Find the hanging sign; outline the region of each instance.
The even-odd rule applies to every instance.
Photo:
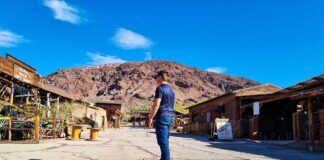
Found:
[[[259,115],[260,113],[260,103],[258,102],[254,102],[253,105],[253,114],[255,115]]]

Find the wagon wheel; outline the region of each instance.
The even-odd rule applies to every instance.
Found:
[[[0,133],[1,134],[0,139],[5,139],[7,136],[7,132],[9,131],[6,130],[8,127],[7,121],[5,120],[0,120],[0,128],[3,128],[5,130],[1,130]]]
[[[0,139],[0,140],[5,139],[6,139],[8,134],[6,133],[9,131],[5,130],[4,130],[0,131],[1,136]]]
[[[7,124],[6,120],[0,120],[0,127],[2,128],[6,126],[7,126]]]

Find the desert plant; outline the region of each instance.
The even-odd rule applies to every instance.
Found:
[[[85,116],[86,112],[86,110],[87,104],[73,101],[67,102],[68,101],[60,103],[59,104],[59,111],[57,116],[61,118],[62,119],[71,121],[75,118],[82,118]],[[51,107],[51,117],[54,117],[56,113],[57,109],[57,104],[55,103],[53,103]]]

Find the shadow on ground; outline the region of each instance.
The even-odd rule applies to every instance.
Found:
[[[171,136],[192,139],[199,141],[208,143],[208,146],[211,147],[221,149],[229,150],[238,152],[258,155],[276,159],[289,160],[323,160],[324,158],[324,152],[307,152],[303,150],[294,149],[283,146],[268,144],[258,143],[256,142],[243,139],[236,139],[233,141],[208,141],[208,137],[197,135],[178,133],[171,133]]]

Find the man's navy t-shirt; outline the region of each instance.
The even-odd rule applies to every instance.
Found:
[[[161,101],[160,106],[156,115],[155,118],[158,118],[162,116],[173,116],[174,112],[174,108],[175,94],[173,89],[167,84],[160,84],[162,85],[158,86],[155,92],[155,99],[159,98]]]

